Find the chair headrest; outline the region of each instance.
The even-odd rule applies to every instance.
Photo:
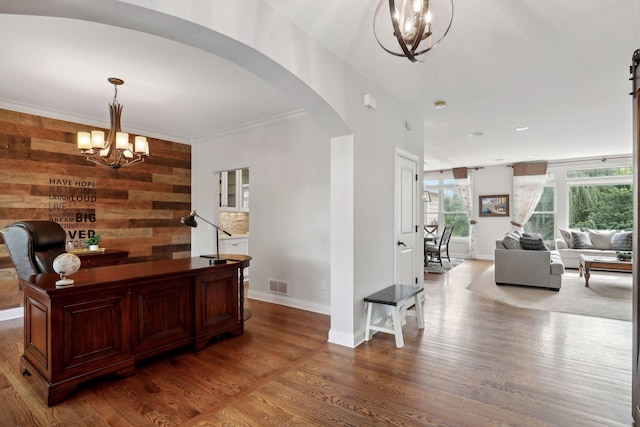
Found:
[[[10,225],[9,227],[15,226],[16,227],[25,229],[32,236],[34,249],[37,250],[44,248],[63,245],[66,240],[66,233],[62,227],[56,222],[43,220],[44,221],[21,221]]]

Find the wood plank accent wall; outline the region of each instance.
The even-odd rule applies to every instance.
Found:
[[[191,228],[180,224],[179,218],[188,214],[191,208],[191,149],[189,145],[149,138],[150,154],[144,163],[116,170],[97,166],[85,159],[76,148],[76,132],[92,130],[89,126],[22,113],[0,109],[0,227],[22,220],[57,220],[67,232],[67,239],[73,241],[79,247],[84,247],[84,239],[93,234],[101,235],[100,247],[129,250],[129,262],[189,257]],[[4,242],[0,239],[0,310],[22,305],[22,296],[18,289],[17,277]]]

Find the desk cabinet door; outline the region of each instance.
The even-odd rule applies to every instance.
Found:
[[[146,356],[188,344],[193,331],[193,313],[191,308],[193,303],[192,277],[149,283],[132,289],[132,302],[133,306],[132,315],[132,331],[134,346],[133,350],[137,357],[144,352]]]
[[[60,309],[52,310],[52,337],[51,341],[53,373],[51,380],[55,382],[82,374],[87,374],[124,361],[130,359],[130,348],[128,336],[128,320],[129,300],[125,289],[87,296],[83,295],[65,302]]]
[[[195,308],[196,312],[196,336],[206,335],[213,336],[227,332],[241,323],[239,317],[239,306],[238,269],[230,269],[196,276]]]

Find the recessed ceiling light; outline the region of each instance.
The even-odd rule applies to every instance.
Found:
[[[436,109],[442,109],[446,107],[446,102],[442,100],[434,102],[434,105]]]
[[[525,131],[529,129],[529,127],[527,126],[522,126],[520,127],[516,127],[515,130],[518,131]]]
[[[471,137],[479,137],[484,135],[484,133],[482,132],[472,132],[474,133],[469,133],[468,136]]]
[[[493,161],[497,162],[506,160],[503,158],[498,158],[493,160]]]

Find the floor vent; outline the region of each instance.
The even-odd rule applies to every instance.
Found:
[[[283,281],[271,280],[269,280],[269,292],[275,293],[283,295],[288,295],[288,283]]]

